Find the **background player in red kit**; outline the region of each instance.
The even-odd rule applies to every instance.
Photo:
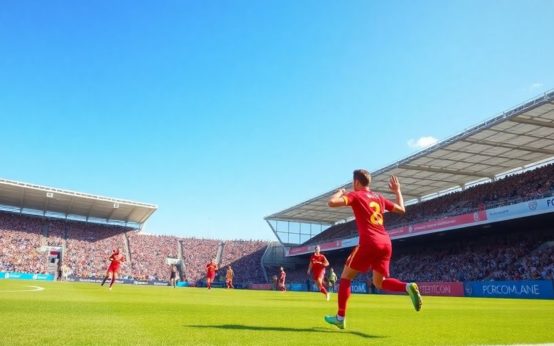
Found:
[[[216,272],[218,269],[214,259],[212,259],[211,262],[206,265],[207,277],[207,285],[208,289],[211,289],[211,285],[213,281],[215,278]]]
[[[103,286],[109,277],[111,280],[109,287],[110,291],[117,277],[118,271],[119,273],[121,263],[125,261],[125,258],[121,252],[120,248],[116,249],[118,250],[114,250],[113,249],[112,254],[109,258],[110,262],[111,262],[108,269],[105,277],[102,282],[101,286]]]
[[[420,310],[422,303],[417,284],[413,283],[406,283],[389,277],[389,268],[392,251],[392,246],[390,238],[383,225],[383,212],[388,211],[403,214],[405,209],[398,178],[394,176],[390,177],[389,188],[396,198],[396,203],[391,202],[378,193],[372,192],[369,188],[371,181],[371,176],[367,170],[354,170],[353,175],[353,191],[348,193],[343,189],[336,192],[328,201],[329,207],[339,207],[350,206],[353,210],[359,235],[359,244],[352,252],[346,262],[340,281],[338,297],[338,312],[336,316],[325,316],[325,321],[336,326],[341,329],[345,329],[345,317],[347,302],[351,292],[351,282],[359,272],[366,272],[371,269],[373,270],[373,284],[379,289],[398,292],[408,292],[416,311]]]
[[[312,279],[316,282],[321,293],[325,295],[328,301],[330,299],[330,295],[327,291],[323,283],[323,281],[325,274],[325,268],[330,264],[324,255],[320,253],[320,248],[318,244],[315,248],[315,252],[312,255],[310,259],[309,266],[307,272],[308,276],[312,272]]]
[[[280,272],[278,282],[278,287],[281,292],[287,291],[286,290],[286,274],[283,267],[280,267]]]
[[[234,272],[231,266],[230,265],[227,267],[226,276],[226,286],[229,290],[229,288],[234,288],[233,283],[234,276]]]

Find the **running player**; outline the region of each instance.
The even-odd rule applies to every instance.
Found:
[[[175,265],[173,265],[171,266],[170,279],[170,285],[172,285],[175,289],[176,285],[176,284],[179,279],[177,268]]]
[[[338,313],[334,316],[325,316],[325,321],[336,326],[341,329],[345,329],[345,317],[347,302],[351,292],[351,282],[359,272],[366,272],[371,269],[373,270],[373,284],[379,289],[397,292],[408,292],[416,312],[421,309],[422,302],[417,283],[407,283],[389,277],[389,266],[392,253],[392,247],[390,238],[383,225],[383,212],[388,211],[403,214],[405,209],[399,181],[397,177],[391,176],[389,183],[389,188],[396,198],[396,203],[391,202],[380,194],[370,191],[371,176],[368,171],[359,169],[353,172],[353,191],[348,193],[343,188],[336,192],[328,201],[329,207],[339,207],[350,206],[353,210],[359,235],[359,244],[352,252],[348,258],[341,276],[338,295]]]
[[[208,289],[211,289],[211,285],[215,278],[216,272],[218,270],[215,259],[212,259],[211,262],[206,265],[207,277],[207,285]]]
[[[114,283],[117,278],[117,275],[120,269],[120,264],[126,260],[120,248],[116,250],[112,250],[112,254],[109,258],[110,262],[111,262],[108,269],[104,279],[103,280],[101,286],[104,285],[108,278],[111,279],[110,285],[109,286],[109,290],[111,290]]]
[[[325,274],[325,268],[330,264],[324,255],[320,253],[320,247],[318,244],[315,248],[315,250],[310,259],[309,266],[307,272],[308,276],[312,272],[312,279],[316,282],[321,293],[322,293],[326,296],[326,300],[329,301],[330,297],[330,293],[326,289],[323,283],[323,281]]]
[[[228,289],[230,288],[234,288],[233,284],[234,272],[231,266],[230,265],[227,267],[226,276],[226,285]]]
[[[286,290],[286,274],[283,267],[280,267],[280,272],[278,282],[278,287],[281,292],[285,292]]]

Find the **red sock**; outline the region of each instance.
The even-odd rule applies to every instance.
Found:
[[[387,278],[383,280],[382,284],[382,288],[385,290],[397,292],[405,292],[406,290],[406,283],[393,278]]]
[[[338,295],[338,311],[337,315],[343,317],[345,316],[346,308],[348,299],[349,299],[351,292],[351,280],[340,278],[340,283]]]
[[[327,295],[327,291],[325,287],[322,285],[320,288],[320,292],[324,294],[325,295]]]

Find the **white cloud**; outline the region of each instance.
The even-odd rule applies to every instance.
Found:
[[[439,140],[431,136],[423,136],[416,140],[414,139],[409,139],[407,142],[408,146],[415,149],[422,149],[435,145],[438,141]]]
[[[539,82],[536,82],[532,84],[531,85],[529,88],[531,91],[536,91],[534,90],[541,89],[543,87],[543,83]]]

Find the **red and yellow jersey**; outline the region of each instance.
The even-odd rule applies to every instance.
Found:
[[[313,272],[318,272],[324,269],[325,268],[324,263],[328,261],[327,260],[326,257],[322,254],[321,253],[318,255],[314,253],[311,257],[310,259],[310,263],[313,264],[311,268]]]
[[[232,280],[234,276],[234,274],[233,270],[227,270],[226,275],[226,279],[228,280]]]
[[[215,273],[217,270],[217,265],[212,263],[208,263],[206,266],[207,273],[208,275],[215,274]]]
[[[109,261],[110,260],[112,265],[119,265],[126,260],[123,254],[119,253],[114,253],[109,257]]]
[[[383,213],[386,211],[393,211],[394,204],[380,194],[367,190],[360,190],[351,192],[344,196],[345,203],[352,208],[355,218],[359,235],[359,244],[362,245],[380,243],[384,241],[391,241],[385,229],[383,223]]]

